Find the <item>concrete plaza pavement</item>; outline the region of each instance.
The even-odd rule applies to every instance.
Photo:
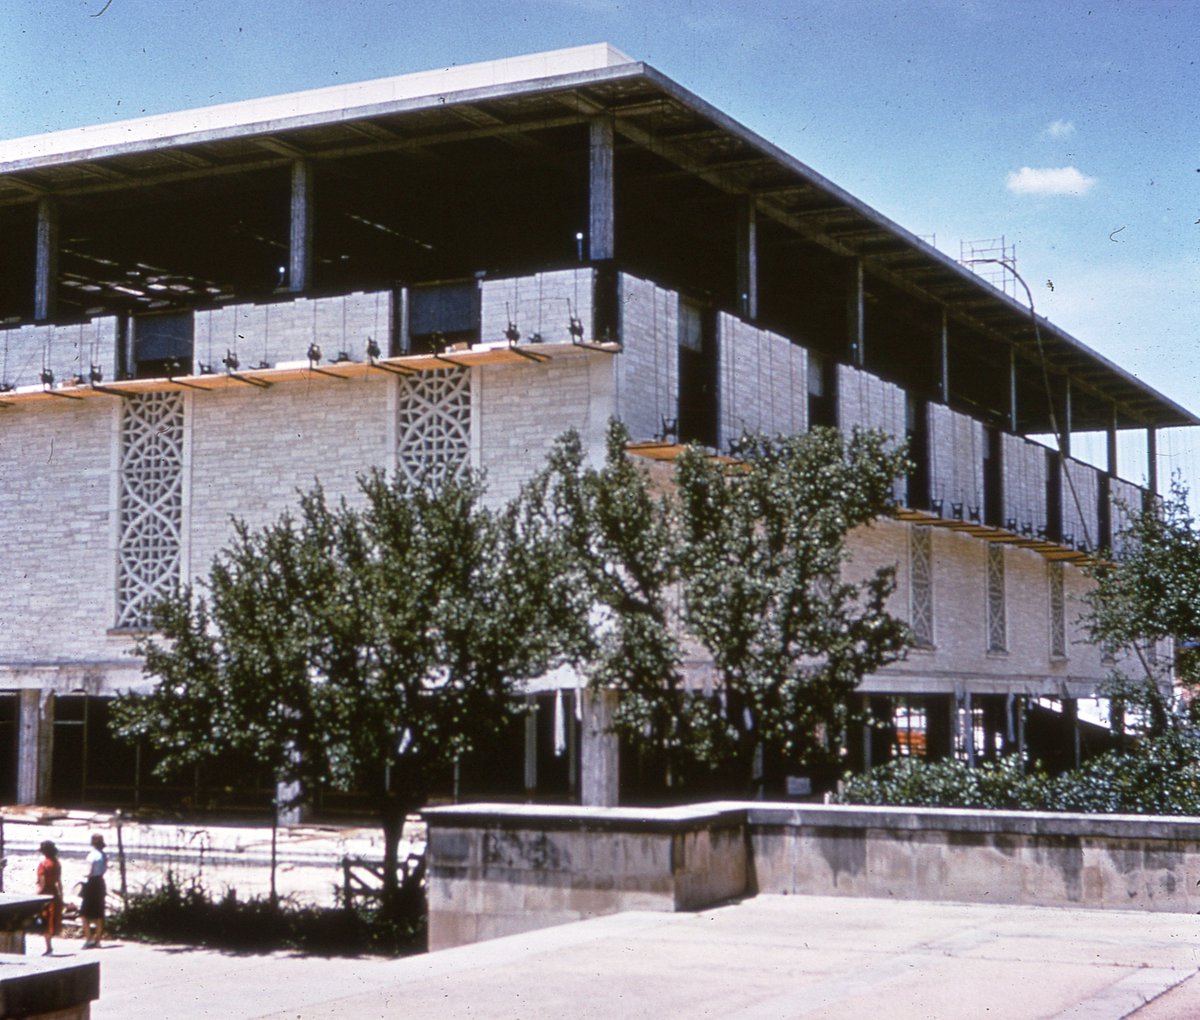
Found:
[[[887,1017],[891,1020],[939,1020],[1060,1018],[1170,1020],[1200,1016],[1200,919],[1193,915],[818,897],[763,896],[686,915],[630,912],[406,959],[326,959],[285,954],[245,955],[120,943],[86,953],[71,939],[57,943],[60,954],[101,960],[101,998],[93,1007],[93,1020],[381,1018],[727,1017],[751,1020],[797,1017]]]

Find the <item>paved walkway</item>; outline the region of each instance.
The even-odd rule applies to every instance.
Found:
[[[713,1017],[764,1020],[792,1017],[886,1017],[890,1020],[941,1020],[1056,1018],[1171,1020],[1200,1016],[1200,919],[1192,915],[798,897],[762,896],[742,903],[694,914],[630,913],[407,959],[330,960],[283,955],[245,956],[124,944],[85,953],[70,939],[60,942],[61,952],[102,962],[102,993],[92,1020],[225,1020],[321,1018],[628,1018]]]

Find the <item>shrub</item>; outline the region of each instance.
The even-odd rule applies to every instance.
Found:
[[[954,807],[1005,809],[1040,809],[1043,804],[1047,777],[1041,772],[1025,773],[1019,758],[1011,756],[973,768],[961,761],[950,759],[930,762],[911,758],[897,759],[850,778],[838,799],[840,803],[878,805]]]
[[[1138,742],[1128,751],[1110,751],[1061,776],[1050,777],[1038,765],[1026,766],[1018,756],[1010,756],[972,768],[957,760],[926,761],[918,759],[897,759],[849,779],[837,800],[843,804],[952,807],[1021,810],[1180,815],[1200,815],[1200,730],[1180,730]]]
[[[384,917],[378,910],[345,907],[327,908],[301,905],[287,898],[274,903],[263,897],[240,900],[235,889],[228,889],[216,898],[196,880],[184,887],[169,872],[163,884],[131,895],[126,906],[111,918],[107,927],[112,934],[140,941],[177,943],[248,952],[268,952],[280,949],[293,949],[317,955],[350,956],[365,954],[406,955],[425,950],[425,921],[423,909],[399,918]]]

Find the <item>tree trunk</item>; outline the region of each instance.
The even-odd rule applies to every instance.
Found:
[[[397,877],[399,861],[399,846],[407,813],[400,801],[394,797],[385,795],[382,812],[382,821],[384,833],[384,847],[382,905],[384,915],[394,915],[398,907],[400,886]]]

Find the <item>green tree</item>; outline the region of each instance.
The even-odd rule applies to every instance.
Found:
[[[732,766],[749,789],[777,781],[786,770],[835,766],[841,754],[841,735],[853,717],[852,696],[863,676],[902,656],[911,639],[907,626],[887,612],[886,603],[894,588],[894,568],[885,565],[859,581],[848,580],[847,535],[893,509],[892,486],[907,467],[907,457],[881,432],[855,430],[848,438],[834,429],[821,428],[787,438],[744,437],[733,469],[691,448],[677,464],[679,550],[686,623],[712,657],[720,689],[719,712],[706,705],[704,754]]]
[[[553,624],[563,656],[585,675],[592,686],[620,690],[616,725],[632,734],[655,770],[669,768],[676,752],[689,743],[682,730],[690,718],[680,707],[685,694],[680,666],[682,656],[677,629],[669,611],[670,596],[677,579],[674,525],[668,502],[653,493],[647,474],[625,453],[629,437],[624,425],[614,421],[608,429],[605,461],[597,467],[588,466],[578,434],[569,431],[556,442],[545,469],[524,488],[521,501],[531,519],[540,522],[541,549],[553,549],[555,588],[550,600],[558,607]]]
[[[147,740],[164,752],[163,772],[233,751],[249,754],[304,797],[326,790],[363,791],[377,807],[385,836],[385,896],[394,905],[399,843],[405,816],[423,806],[432,786],[514,709],[516,685],[552,665],[541,571],[549,565],[526,547],[519,511],[490,512],[481,505],[482,485],[474,477],[417,487],[375,473],[362,480],[363,505],[330,505],[320,487],[301,497],[298,511],[255,531],[236,521],[231,543],[218,554],[199,590],[186,588],[157,606],[157,634],[139,643],[146,675],[156,682],[149,694],[126,696],[118,706],[119,732]]]
[[[1091,569],[1095,585],[1084,597],[1087,608],[1081,620],[1090,639],[1111,652],[1118,664],[1109,678],[1106,692],[1118,706],[1131,706],[1144,712],[1149,732],[1157,734],[1191,721],[1173,696],[1176,683],[1189,692],[1200,683],[1200,661],[1193,646],[1200,635],[1200,538],[1188,505],[1188,490],[1176,480],[1167,499],[1131,510],[1127,524],[1118,537],[1119,555]],[[1156,656],[1151,650],[1166,641],[1180,641],[1177,655]],[[1186,704],[1195,706],[1195,701],[1189,697]]]
[[[833,429],[787,438],[746,437],[736,466],[718,460],[693,447],[678,460],[670,493],[655,497],[650,477],[626,454],[627,433],[615,422],[609,432],[604,465],[587,468],[577,436],[564,436],[534,487],[542,516],[555,523],[575,605],[569,652],[594,684],[620,691],[616,727],[647,754],[669,782],[730,782],[743,791],[755,787],[765,768],[776,782],[786,768],[835,761],[852,694],[863,675],[900,656],[909,641],[907,628],[884,608],[893,587],[892,570],[884,568],[859,583],[845,579],[847,533],[890,509],[892,484],[907,462],[879,433],[856,433],[845,440]],[[688,683],[681,668],[686,643],[712,657],[716,681],[706,690]]]

